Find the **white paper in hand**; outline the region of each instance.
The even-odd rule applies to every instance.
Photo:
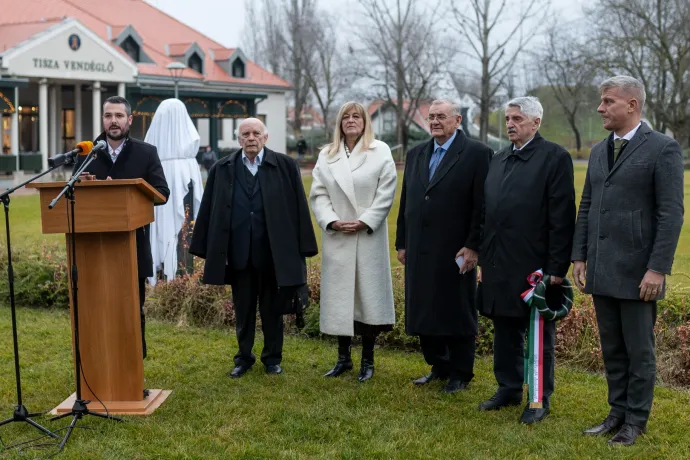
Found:
[[[456,259],[456,263],[461,270],[464,262],[464,257],[462,256],[460,256]],[[464,273],[465,272],[461,273],[464,274]]]

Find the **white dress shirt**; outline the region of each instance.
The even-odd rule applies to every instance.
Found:
[[[248,168],[252,175],[256,175],[258,171],[259,166],[262,164],[263,160],[264,152],[263,147],[255,158],[253,164],[246,155],[244,151],[242,151],[242,161],[244,165]]]
[[[119,147],[114,150],[112,148],[109,142],[108,144],[107,142],[108,152],[114,164],[125,145],[126,141],[125,141],[121,143]]]
[[[628,141],[630,141],[634,136],[641,125],[641,121],[638,125],[622,137],[618,136],[614,131],[614,140],[619,139],[624,139]]]

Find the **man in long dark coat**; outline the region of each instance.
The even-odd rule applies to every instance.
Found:
[[[575,197],[572,158],[564,148],[541,137],[538,131],[544,110],[536,97],[521,97],[511,100],[506,107],[506,128],[512,144],[499,152],[492,158],[485,185],[485,216],[480,254],[481,280],[480,289],[482,301],[477,304],[480,312],[494,320],[494,371],[499,390],[489,399],[478,406],[482,410],[494,410],[521,403],[524,377],[524,342],[529,323],[530,307],[521,299],[521,293],[530,288],[527,277],[539,269],[552,277],[552,283],[561,284],[569,268],[575,222]],[[556,332],[555,321],[544,321],[544,384],[542,409],[526,407],[520,421],[530,424],[541,420],[549,414],[550,398],[554,388],[554,345]]]
[[[432,366],[430,374],[415,380],[414,384],[423,385],[438,379],[450,379],[444,388],[445,393],[453,393],[465,389],[472,378],[477,330],[477,314],[474,302],[476,287],[476,268],[482,210],[484,182],[492,152],[488,147],[467,137],[459,128],[462,119],[458,106],[449,101],[439,100],[431,105],[428,119],[433,139],[411,149],[407,154],[397,226],[396,247],[399,261],[405,265],[405,298],[406,332],[411,335],[419,335],[425,361]],[[455,263],[458,256],[462,257],[460,267]]]
[[[293,158],[263,147],[268,137],[264,124],[259,119],[249,118],[241,123],[238,131],[242,149],[219,161],[211,168],[193,232],[190,253],[205,259],[203,280],[206,284],[231,285],[236,318],[236,328],[239,350],[234,359],[235,367],[228,376],[235,378],[241,377],[252,367],[256,359],[252,352],[255,335],[257,301],[264,334],[264,347],[260,358],[268,374],[281,374],[283,337],[282,302],[292,300],[289,294],[306,283],[305,258],[316,255],[318,251],[298,164]]]

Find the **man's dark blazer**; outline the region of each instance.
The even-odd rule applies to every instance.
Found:
[[[476,269],[461,275],[455,261],[456,253],[464,247],[475,251],[479,249],[484,189],[484,184],[492,152],[489,147],[466,136],[462,131],[458,130],[455,138],[439,164],[432,179],[429,181],[429,163],[434,147],[433,139],[412,148],[407,155],[397,222],[396,249],[406,249],[405,282],[406,330],[409,335],[432,336],[475,336],[477,332],[477,311],[475,307]]]
[[[530,310],[520,296],[529,286],[527,276],[541,268],[545,274],[564,277],[569,270],[576,213],[573,168],[571,156],[564,148],[545,139],[537,132],[534,138],[520,150],[514,152],[512,144],[500,151],[493,157],[484,187],[485,207],[484,222],[479,262],[482,270],[481,303],[478,307],[481,313],[488,316],[529,317]]]
[[[298,164],[295,160],[286,155],[264,148],[263,161],[257,173],[261,191],[268,237],[277,284],[281,287],[305,285],[306,273],[304,269],[305,258],[319,254]],[[210,171],[193,231],[190,253],[205,259],[203,280],[207,284],[220,285],[229,284],[227,263],[230,258],[230,236],[236,175],[237,159],[243,150],[239,150],[215,163]]]
[[[145,180],[168,200],[170,193],[161,163],[155,146],[133,138],[128,138],[114,165],[107,149],[98,151],[95,158],[87,168],[87,172],[96,176],[96,179],[104,180],[109,176],[113,179],[133,179],[140,178]],[[153,263],[150,242],[149,224],[136,230],[138,277],[144,278],[153,276]],[[74,170],[78,169],[85,158],[80,156]],[[105,132],[95,140],[106,140]]]
[[[608,296],[620,299],[639,300],[641,282],[648,269],[663,274],[670,274],[675,252],[683,222],[684,206],[684,173],[680,146],[674,139],[652,130],[644,121],[610,171],[608,156],[613,134],[592,148],[576,226],[572,256],[572,260],[587,262],[587,276],[585,292],[601,296]],[[662,289],[656,300],[663,298],[666,289]]]

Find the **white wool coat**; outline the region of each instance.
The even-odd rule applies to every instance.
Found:
[[[384,325],[395,324],[395,315],[393,299],[387,217],[393,203],[397,181],[397,173],[390,149],[385,143],[375,140],[368,150],[361,150],[361,141],[357,144],[348,159],[342,142],[336,155],[330,157],[326,149],[322,150],[312,173],[313,180],[310,195],[311,208],[322,231],[322,265],[321,274],[320,329],[324,334],[348,336],[354,335],[354,320],[371,325]],[[338,220],[347,221],[360,220],[369,227],[352,235],[327,229],[328,224]]]

